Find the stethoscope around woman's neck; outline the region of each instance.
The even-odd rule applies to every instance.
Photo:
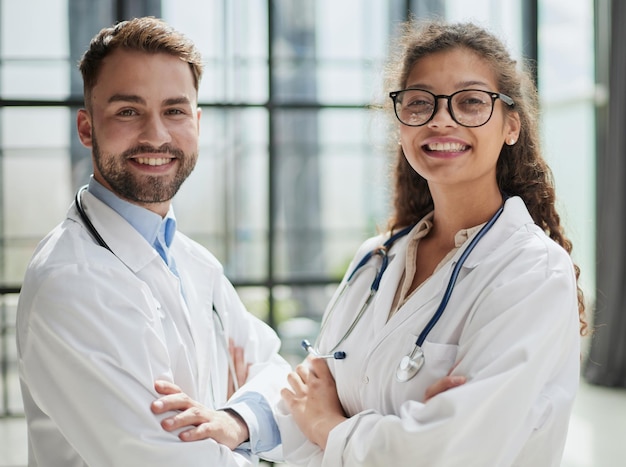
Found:
[[[380,282],[389,262],[388,252],[397,240],[406,235],[413,229],[414,224],[395,233],[381,246],[369,252],[362,258],[348,277],[343,287],[331,307],[321,327],[315,347],[306,340],[302,342],[303,348],[313,355],[322,358],[333,358],[338,360],[346,358],[346,352],[336,350],[351,334],[361,319],[365,311],[369,306],[379,288]],[[333,348],[326,354],[321,354],[315,349],[335,309],[336,305],[347,289],[356,274],[373,256],[381,256],[381,266],[372,283],[367,297],[348,329]],[[437,309],[416,340],[413,350],[407,355],[402,357],[396,369],[396,379],[400,382],[405,382],[413,378],[423,366],[425,358],[422,346],[429,333],[440,319],[451,297],[457,278],[464,263],[469,255],[478,243],[492,227],[503,212],[504,202],[497,211],[469,242],[467,248],[463,251],[455,265],[441,301]]]

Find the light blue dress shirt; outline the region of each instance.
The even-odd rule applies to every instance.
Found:
[[[114,210],[135,228],[156,250],[172,272],[178,276],[174,259],[171,255],[169,250],[176,231],[176,220],[171,206],[165,218],[151,211],[121,199],[113,193],[91,177],[87,191]],[[248,450],[255,454],[271,450],[281,443],[280,433],[273,416],[271,408],[265,399],[261,394],[254,392],[248,392],[228,402],[227,408],[236,412],[242,416],[246,422],[249,431],[250,441],[242,444],[239,449]]]

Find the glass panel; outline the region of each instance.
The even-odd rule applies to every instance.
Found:
[[[1,161],[3,176],[2,189],[4,228],[2,235],[3,247],[3,261],[2,280],[12,284],[21,283],[26,266],[38,242],[56,225],[64,218],[71,201],[70,182],[71,172],[67,150],[57,149],[22,149],[20,150],[5,150]]]
[[[40,108],[36,107],[14,107],[0,109],[0,137],[4,148],[32,148],[65,147],[69,145],[74,120],[72,112],[69,108],[63,107]]]
[[[23,407],[20,389],[17,362],[17,354],[15,342],[15,332],[16,310],[18,295],[14,294],[9,294],[4,296],[0,297],[0,335],[3,338],[0,343],[0,413],[19,414],[23,414]]]
[[[594,41],[593,18],[594,2],[590,0],[545,0],[540,2],[539,67],[539,85],[542,107],[542,121],[545,155],[554,173],[562,222],[574,245],[573,256],[581,268],[581,282],[588,303],[593,303],[595,292],[595,148],[595,110]]]
[[[277,2],[275,27],[273,41],[275,62],[272,71],[275,79],[274,96],[278,101],[315,102],[326,104],[357,104],[370,103],[380,87],[379,79],[387,51],[387,39],[393,26],[393,13],[398,3],[379,0],[360,1],[356,0],[337,1],[323,0],[324,1],[291,2],[285,1]],[[349,20],[350,27],[346,28],[346,19]]]
[[[3,108],[0,112],[0,125],[4,147],[0,161],[3,178],[2,182],[3,246],[3,256],[2,279],[10,283],[20,283],[28,261],[37,243],[57,224],[63,219],[71,201],[71,171],[69,154],[70,122],[70,111],[66,108]]]
[[[70,67],[67,61],[39,61],[35,62],[13,61],[5,61],[0,69],[0,93],[4,99],[66,99],[69,95]]]
[[[446,19],[450,21],[459,21],[463,22],[470,21],[487,28],[503,40],[511,53],[513,57],[522,57],[522,6],[520,0],[475,0],[471,2],[464,0],[445,0]]]
[[[68,7],[67,0],[29,0],[27,1],[1,1],[2,13],[0,17],[0,57],[4,59],[11,58],[23,59],[28,58],[66,58],[68,54]]]
[[[200,102],[229,102],[264,103],[268,97],[267,64],[267,0],[237,0],[233,1],[215,0],[164,0],[162,8],[164,18],[191,38],[201,51],[206,66],[200,89]]]
[[[277,330],[282,342],[281,353],[288,361],[294,365],[300,362],[307,356],[301,346],[301,340],[306,339],[313,343],[319,333],[321,317],[326,306],[336,289],[336,285],[324,286],[311,286],[301,287],[275,287],[274,292],[276,305],[275,320],[277,324]]]
[[[176,214],[181,230],[209,248],[224,265],[227,273],[231,279],[250,280],[259,280],[265,277],[267,270],[268,173],[267,136],[268,123],[266,109],[227,110],[209,108],[203,110],[201,121],[200,157],[196,168],[175,199]]]
[[[387,203],[386,184],[387,162],[384,149],[379,144],[373,146],[368,136],[371,132],[371,116],[361,110],[343,110],[330,109],[319,111],[281,111],[276,119],[280,143],[277,149],[277,213],[276,270],[278,275],[285,278],[322,277],[329,275],[337,279],[343,275],[344,269],[358,246],[365,238],[375,232],[375,228],[385,220]]]

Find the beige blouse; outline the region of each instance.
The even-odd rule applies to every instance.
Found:
[[[416,269],[417,251],[420,239],[428,235],[433,226],[432,219],[435,212],[431,212],[424,217],[409,234],[408,245],[406,251],[405,263],[406,267],[398,287],[389,315],[389,319],[423,284],[421,284],[409,294],[410,288],[416,273]],[[485,224],[481,224],[467,229],[463,229],[456,233],[454,240],[456,246],[447,253],[447,254],[436,267],[433,273],[437,271],[447,263],[454,255],[461,246],[476,232]]]

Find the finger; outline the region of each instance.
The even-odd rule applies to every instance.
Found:
[[[289,384],[292,388],[295,394],[304,394],[306,391],[306,384],[302,380],[299,374],[294,372],[292,372],[287,375],[287,380]]]
[[[235,390],[231,371],[228,371],[227,391],[227,399],[230,399],[233,394],[234,394]]]
[[[188,430],[183,431],[179,434],[179,438],[183,441],[187,442],[200,440],[210,438],[210,430],[204,430],[205,424],[195,427]]]
[[[312,362],[311,360],[308,364],[300,364],[296,366],[295,371],[304,383],[306,383],[311,373],[311,370],[309,366]]]
[[[166,395],[152,402],[151,407],[152,412],[156,414],[164,413],[168,411],[185,410],[193,406],[193,402],[185,393],[176,393],[178,394]]]
[[[328,366],[326,359],[320,358],[312,358],[310,361],[310,372],[314,374],[317,378],[328,378],[328,377],[332,378],[332,375]]]
[[[286,388],[282,388],[280,392],[281,397],[285,402],[290,409],[291,409],[295,399],[295,394],[290,390]]]
[[[165,380],[156,380],[154,384],[155,390],[160,394],[164,395],[180,393],[183,392],[181,388],[175,384],[169,381]]]
[[[463,376],[445,376],[427,388],[424,401],[425,402],[435,396],[452,388],[460,386],[466,382],[466,378]]]
[[[245,362],[244,355],[244,349],[241,347],[234,347],[234,361],[235,371],[237,379],[239,386],[241,386],[246,382],[248,375],[248,369],[250,365]]]
[[[203,410],[198,407],[192,407],[171,417],[162,420],[161,425],[166,431],[173,431],[184,427],[197,426],[203,423],[211,422],[212,418],[212,411],[208,410]]]

